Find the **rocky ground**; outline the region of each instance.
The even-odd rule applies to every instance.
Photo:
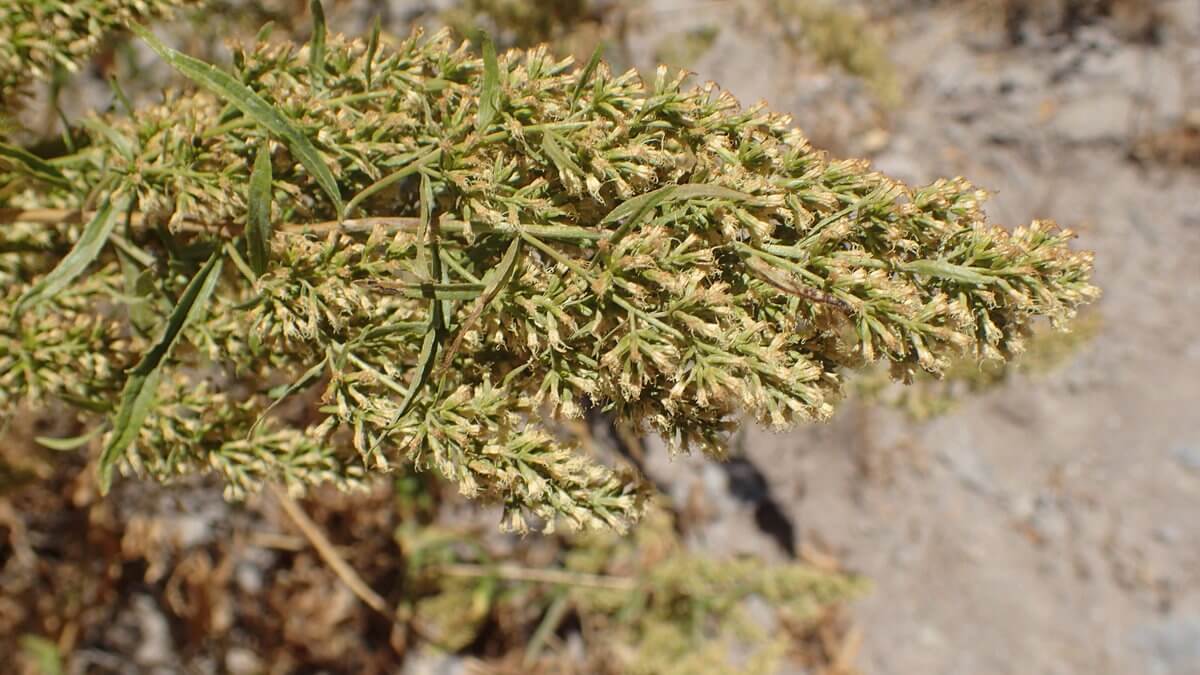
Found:
[[[1004,387],[965,401],[953,413],[924,423],[911,423],[895,410],[853,404],[831,424],[781,436],[751,430],[739,445],[758,470],[748,501],[719,495],[747,482],[743,466],[728,484],[710,467],[695,467],[693,484],[721,513],[702,545],[715,549],[777,550],[770,537],[746,537],[747,525],[776,509],[790,522],[799,545],[828,552],[875,581],[875,591],[852,612],[866,636],[859,662],[865,673],[1125,674],[1190,675],[1200,670],[1200,387],[1200,170],[1171,164],[1195,138],[1179,130],[1200,103],[1200,4],[1176,1],[1159,6],[1166,17],[1157,41],[1139,42],[1113,21],[1082,27],[1072,35],[1043,33],[1034,25],[1016,46],[980,25],[977,16],[940,7],[901,10],[890,25],[889,52],[903,80],[903,99],[880,130],[845,140],[849,149],[869,152],[878,169],[914,183],[959,173],[997,194],[988,209],[995,221],[1011,225],[1048,217],[1079,231],[1079,245],[1097,251],[1097,280],[1104,290],[1098,335],[1054,372],[1012,378]],[[753,25],[724,32],[695,69],[746,99],[766,98],[795,112],[799,124],[827,125],[827,108],[785,72],[758,50]]]

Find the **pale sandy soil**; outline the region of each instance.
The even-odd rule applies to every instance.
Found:
[[[1025,46],[1000,48],[963,17],[941,9],[910,10],[895,20],[890,51],[905,79],[903,104],[891,115],[888,138],[871,155],[879,169],[915,183],[958,173],[997,193],[988,210],[996,221],[1011,225],[1048,217],[1079,230],[1079,246],[1096,250],[1102,330],[1054,373],[1018,377],[999,389],[968,400],[951,415],[916,424],[894,411],[851,405],[829,425],[780,436],[753,430],[741,443],[747,455],[762,471],[770,496],[792,521],[799,541],[826,548],[875,581],[875,592],[853,609],[866,637],[859,664],[867,674],[1107,674],[1194,675],[1200,672],[1200,289],[1200,171],[1137,164],[1129,158],[1135,137],[1177,125],[1187,109],[1200,106],[1200,3],[1175,1],[1160,45],[1123,43],[1112,26],[1087,27],[1071,40],[1035,39]],[[731,23],[695,69],[745,99],[765,98],[826,129],[828,107],[800,93],[806,88],[757,49],[752,27]],[[766,539],[744,536],[751,506],[742,506],[711,526],[705,545],[717,550],[772,550]],[[717,488],[711,469],[694,469],[696,477]],[[834,106],[853,109],[853,90]],[[861,137],[847,140],[849,148],[864,147]]]

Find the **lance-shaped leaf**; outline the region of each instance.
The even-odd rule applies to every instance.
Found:
[[[572,108],[574,108],[584,89],[590,81],[595,71],[599,65],[602,59],[604,47],[601,43],[595,49],[589,61],[583,70],[579,73],[579,78],[573,90],[571,100]]]
[[[320,154],[304,134],[281,112],[252,90],[231,75],[204,62],[183,54],[166,46],[144,28],[132,26],[134,32],[175,69],[196,83],[228,101],[253,120],[284,141],[289,150],[313,177],[332,202],[339,221],[344,217],[344,207],[336,180]]]
[[[373,64],[379,44],[381,29],[381,19],[379,15],[376,15],[369,41],[366,54],[365,75],[366,88],[369,92],[372,86]]]
[[[442,301],[471,300],[480,297],[486,288],[482,283],[459,282],[440,283],[428,282],[392,282],[378,281],[371,284],[379,289],[396,293],[405,297],[417,299],[434,299]]]
[[[81,121],[82,126],[88,129],[96,135],[104,138],[121,157],[128,161],[133,162],[133,146],[130,139],[112,127],[104,123],[97,117],[88,117]]]
[[[483,44],[482,51],[483,55],[484,71],[481,87],[476,128],[481,133],[492,123],[499,107],[499,69],[495,45],[490,37],[486,33],[483,37]]]
[[[310,43],[309,62],[310,73],[313,81],[319,84],[323,81],[324,73],[326,38],[327,30],[325,17],[321,0],[310,0],[310,9],[313,25]]]
[[[309,369],[277,395],[273,395],[273,400],[262,412],[251,426],[247,434],[247,439],[253,438],[258,428],[267,418],[268,414],[282,402],[297,392],[318,380],[325,372],[330,362],[330,356],[328,352],[323,359]]]
[[[40,436],[35,437],[35,441],[40,445],[49,449],[59,451],[70,451],[78,449],[84,446],[98,434],[102,431],[103,426],[97,426],[83,434],[73,437],[61,438]]]
[[[440,332],[435,326],[430,326],[426,333],[418,360],[417,370],[401,403],[392,425],[398,422],[410,411],[418,393],[428,381],[432,371],[437,354],[440,337]]]
[[[265,142],[259,149],[249,184],[248,207],[248,219],[245,233],[250,267],[257,276],[265,273],[270,255],[270,242],[272,235],[271,206],[272,168],[269,150]]]
[[[91,220],[84,229],[82,235],[71,250],[53,270],[27,290],[14,306],[13,315],[19,314],[22,310],[51,298],[68,286],[72,281],[82,274],[91,262],[95,260],[110,236],[117,220],[117,213],[124,211],[128,203],[128,197],[120,196],[115,203],[108,198],[103,201]]]
[[[601,226],[625,219],[609,239],[610,250],[627,235],[644,217],[658,206],[670,201],[700,198],[712,198],[738,202],[754,200],[753,196],[717,185],[701,184],[686,184],[682,185],[669,185],[631,199],[614,208],[600,222]],[[606,265],[610,257],[606,254],[602,257]]]
[[[411,162],[360,191],[349,201],[346,207],[347,213],[352,213],[357,206],[365,199],[402,179],[417,173],[421,168],[440,159],[442,154],[442,148],[436,148],[412,160]]]
[[[670,201],[704,198],[720,199],[737,202],[754,200],[751,195],[717,185],[703,184],[684,184],[682,185],[669,185],[625,201],[608,213],[601,221],[600,225],[609,224],[633,216],[630,220],[635,221],[653,206]]]
[[[7,159],[12,163],[24,174],[41,181],[62,188],[70,188],[70,183],[57,168],[48,162],[19,147],[0,143],[0,157]]]
[[[942,260],[919,260],[901,264],[900,269],[918,274],[955,282],[978,285],[988,285],[996,282],[996,277],[989,276],[973,268],[958,265]]]
[[[112,435],[100,458],[99,477],[101,491],[106,494],[111,484],[112,473],[121,456],[136,437],[153,406],[163,366],[179,337],[188,325],[202,315],[219,279],[222,266],[221,250],[219,248],[188,284],[168,319],[161,336],[130,372],[122,392],[117,411],[114,417]]]
[[[555,134],[551,131],[546,131],[543,136],[542,150],[549,157],[565,180],[570,172],[580,177],[585,174],[572,157],[565,152]]]
[[[515,237],[509,246],[498,268],[491,270],[485,277],[485,287],[468,316],[461,324],[453,341],[448,349],[444,352],[442,361],[439,367],[439,373],[445,371],[450,365],[461,346],[462,341],[483,313],[487,306],[498,296],[500,292],[513,276],[520,256],[522,241],[521,237]]]

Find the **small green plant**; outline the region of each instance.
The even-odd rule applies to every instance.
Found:
[[[624,0],[559,0],[552,2],[537,0],[460,0],[437,15],[438,22],[452,30],[454,35],[478,40],[483,32],[490,34],[498,44],[506,47],[529,48],[551,43],[558,53],[585,59],[598,48],[621,41],[629,9],[634,6]]]
[[[711,49],[719,34],[719,29],[714,26],[705,26],[697,28],[668,34],[663,38],[655,52],[657,62],[680,68],[687,68]]]
[[[836,67],[863,80],[879,103],[884,106],[898,106],[901,96],[899,78],[887,53],[886,42],[879,29],[860,13],[826,0],[764,0],[772,15],[776,18],[787,43],[795,52],[812,55],[821,64]]]
[[[403,528],[401,538],[403,548],[417,562],[410,570],[410,586],[425,595],[405,610],[433,641],[455,650],[474,642],[490,617],[500,615],[541,617],[523,654],[526,664],[538,663],[547,638],[556,632],[569,611],[606,639],[584,672],[607,672],[685,675],[715,673],[775,673],[794,636],[787,627],[808,625],[831,605],[857,596],[866,588],[863,579],[840,572],[824,571],[802,564],[765,565],[748,558],[707,559],[688,552],[678,540],[670,514],[655,508],[628,537],[608,532],[566,537],[561,566],[545,569],[469,559],[454,551],[460,541],[435,529]],[[756,619],[750,609],[756,601],[772,611]]]

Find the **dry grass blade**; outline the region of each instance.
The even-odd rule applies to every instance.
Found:
[[[367,585],[352,567],[343,558],[318,526],[307,515],[298,503],[282,488],[275,484],[269,484],[268,490],[297,528],[313,547],[321,558],[347,587],[367,606],[391,620],[395,620],[395,613],[388,606],[384,598]]]

